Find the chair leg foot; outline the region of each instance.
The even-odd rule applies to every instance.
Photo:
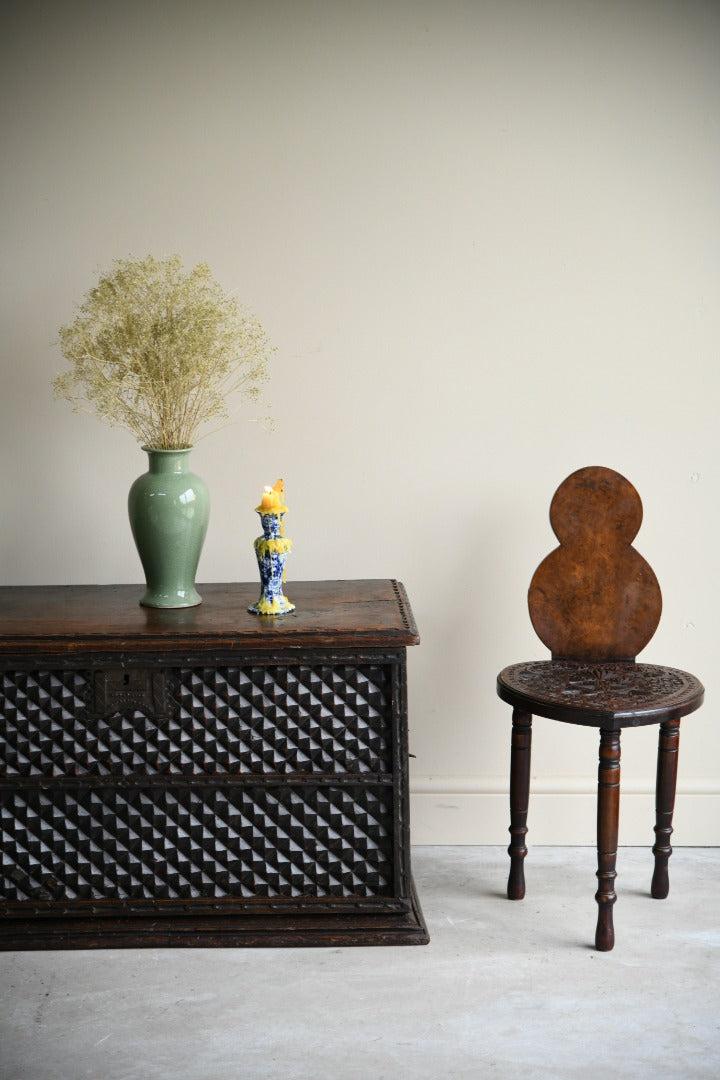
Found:
[[[620,767],[620,732],[601,728],[598,776],[597,837],[598,868],[597,872],[598,888],[595,899],[598,905],[598,917],[595,941],[596,948],[600,951],[611,951],[614,945],[613,906],[616,901],[615,887],[619,818]]]
[[[526,889],[522,856],[513,858],[508,878],[507,891],[507,895],[510,900],[520,900],[524,899]]]
[[[598,918],[595,937],[595,948],[599,951],[610,951],[613,949],[615,942],[612,905],[608,902],[600,905],[598,912]]]
[[[651,885],[651,897],[655,899],[666,899],[669,894],[669,876],[667,864],[663,867],[659,867],[656,862]]]
[[[513,716],[511,758],[510,797],[511,824],[510,829],[511,841],[508,850],[511,862],[507,888],[508,899],[521,900],[525,895],[524,860],[527,854],[525,839],[527,832],[527,820],[529,797],[532,726],[532,715],[514,708]]]
[[[655,858],[654,872],[651,887],[651,897],[664,900],[669,894],[669,878],[668,865],[672,850],[670,839],[673,831],[672,824],[676,791],[679,745],[679,720],[663,722],[660,726],[657,768],[656,795],[656,823],[654,829],[656,840],[652,850]]]

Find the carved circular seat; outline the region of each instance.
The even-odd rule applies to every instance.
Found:
[[[663,898],[669,893],[668,865],[676,785],[680,719],[700,707],[705,692],[697,677],[678,669],[634,662],[657,628],[662,608],[661,592],[652,569],[632,545],[642,520],[642,503],[633,485],[618,473],[603,467],[588,467],[571,474],[554,493],[549,518],[560,545],[537,566],[528,594],[529,616],[538,635],[551,652],[552,660],[518,663],[505,668],[497,678],[497,693],[513,707],[510,795],[511,823],[509,898],[522,899],[525,894],[524,865],[530,780],[530,754],[533,715],[600,729],[598,780],[598,873],[596,947],[604,952],[614,947],[613,906],[616,899],[614,887],[618,834],[620,766],[620,731],[626,727],[660,724],[656,781],[655,868],[651,888],[652,897]]]
[[[507,703],[531,713],[566,722],[615,730],[626,727],[660,723],[679,718],[697,709],[703,701],[703,686],[696,677],[682,670],[656,665],[621,662],[587,664],[579,661],[534,661],[509,666],[498,675],[497,693]]]

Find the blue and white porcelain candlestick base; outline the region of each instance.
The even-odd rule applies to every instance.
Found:
[[[261,583],[261,593],[258,602],[249,608],[249,612],[261,615],[283,615],[293,611],[296,607],[283,595],[283,579],[286,559],[292,547],[292,541],[281,534],[284,511],[263,511],[258,508],[263,530],[263,536],[256,539],[254,545],[259,568]]]

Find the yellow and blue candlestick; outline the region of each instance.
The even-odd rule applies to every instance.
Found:
[[[273,487],[265,486],[260,503],[256,508],[261,520],[264,535],[255,539],[254,546],[259,568],[261,583],[261,593],[258,602],[248,609],[251,613],[262,615],[282,615],[293,611],[296,607],[283,595],[283,584],[285,577],[285,562],[292,548],[292,541],[284,536],[284,518],[287,508],[284,502],[284,485],[281,479]]]

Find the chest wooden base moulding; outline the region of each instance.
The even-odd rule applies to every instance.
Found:
[[[246,610],[257,598],[257,584],[202,585],[202,606],[171,611],[139,607],[137,586],[0,587],[0,948],[7,950],[163,946],[374,945],[426,944],[428,936],[411,877],[408,781],[406,649],[420,640],[404,588],[393,580],[292,583],[295,612],[281,618],[254,616]]]

